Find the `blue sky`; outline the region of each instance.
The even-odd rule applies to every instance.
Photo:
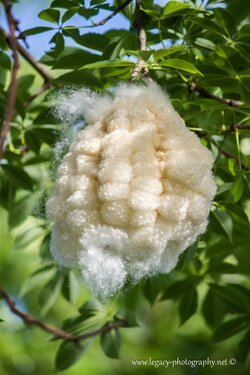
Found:
[[[15,16],[20,22],[19,27],[23,31],[36,26],[53,26],[53,24],[47,22],[39,19],[37,15],[40,11],[50,6],[51,0],[20,0],[18,4],[15,4],[13,8],[13,12]],[[44,51],[49,49],[48,44],[54,32],[48,32],[36,35],[28,37],[27,40],[33,55],[37,58],[39,58],[43,55]],[[107,30],[115,28],[119,29],[122,28],[128,28],[129,24],[127,20],[120,14],[119,14],[111,20],[106,24],[95,29],[92,28],[88,29],[89,28],[82,29],[82,33],[85,32],[104,32]],[[79,16],[73,18],[74,22],[69,20],[66,24],[78,26],[91,25],[91,20],[86,21],[86,20]],[[103,11],[93,19],[96,21],[98,21],[103,18],[111,12]],[[6,28],[6,19],[1,8],[0,19],[0,24]],[[69,39],[67,44],[73,45],[72,39]]]

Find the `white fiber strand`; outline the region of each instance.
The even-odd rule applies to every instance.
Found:
[[[96,94],[88,90],[79,90],[59,97],[56,111],[60,118],[69,121],[83,116],[88,125],[84,129],[79,131],[58,169],[54,195],[46,204],[47,215],[54,222],[51,251],[58,263],[62,265],[79,267],[86,282],[95,294],[107,297],[121,289],[127,279],[137,281],[146,276],[170,272],[176,265],[179,255],[196,240],[197,236],[205,231],[212,200],[216,189],[211,170],[213,161],[211,152],[202,145],[196,135],[187,129],[183,120],[173,108],[169,99],[156,84],[150,83],[147,87],[130,84],[118,86],[111,96]]]

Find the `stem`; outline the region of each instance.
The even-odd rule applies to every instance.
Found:
[[[107,22],[111,19],[118,13],[121,11],[128,5],[133,1],[131,0],[126,0],[118,6],[112,13],[105,18],[98,22],[92,24],[93,27],[105,25],[104,24]]]
[[[17,23],[11,12],[11,5],[9,0],[3,0],[3,3],[6,16],[10,33],[9,38],[9,43],[12,50],[13,63],[10,82],[7,95],[7,100],[6,109],[0,136],[0,160],[2,159],[4,151],[4,146],[5,140],[10,129],[12,117],[13,117],[17,92],[17,75],[19,67],[19,62],[17,42],[15,34],[16,30]]]
[[[134,27],[136,28],[138,37],[139,51],[145,51],[146,49],[146,33],[142,21],[143,13],[141,10],[141,4],[142,0],[136,0],[135,16]],[[140,59],[138,59],[137,63],[131,74],[131,81],[135,81],[141,72],[144,78],[149,78],[149,70],[144,60]]]
[[[190,92],[194,92],[195,91],[199,93],[202,97],[216,100],[220,102],[228,105],[232,107],[236,107],[240,106],[244,104],[243,102],[232,99],[224,98],[213,94],[203,87],[200,86],[195,83],[197,82],[192,81],[191,83],[190,81],[189,88]]]
[[[29,314],[25,313],[16,307],[15,301],[13,301],[5,291],[4,289],[0,287],[0,296],[7,304],[11,312],[22,319],[24,323],[28,325],[32,325],[36,326],[45,331],[56,337],[54,338],[62,339],[65,341],[69,341],[78,342],[110,331],[114,329],[117,329],[122,327],[126,327],[128,324],[126,320],[122,319],[116,320],[108,324],[103,326],[100,328],[88,333],[78,335],[74,335],[64,330],[43,322]]]

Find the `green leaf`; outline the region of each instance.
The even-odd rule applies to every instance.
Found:
[[[22,75],[22,76],[18,78],[18,92],[28,92],[30,88],[31,88],[33,84],[35,79],[35,75],[29,74],[25,75]]]
[[[88,19],[98,14],[99,13],[99,9],[95,8],[86,8],[80,7],[78,11],[78,14],[86,18],[87,19]]]
[[[41,227],[36,227],[38,226],[30,228],[29,228],[15,238],[15,241],[12,249],[15,250],[20,250],[24,249],[29,246],[31,242],[37,239],[42,236],[43,231]]]
[[[192,22],[202,27],[202,29],[204,29],[208,30],[213,33],[220,36],[224,36],[222,35],[224,34],[223,29],[222,29],[214,22],[207,18],[197,17],[192,17]]]
[[[59,136],[59,129],[53,125],[35,125],[27,128],[26,129],[24,136],[27,146],[33,151],[37,153],[39,153],[40,147],[43,141],[49,145],[54,145]]]
[[[246,362],[250,352],[250,330],[248,330],[245,335],[241,341],[239,345],[239,350],[238,354],[240,359],[243,363]]]
[[[38,34],[49,31],[54,30],[54,28],[52,27],[48,27],[38,26],[40,27],[36,27],[28,29],[19,34],[18,39],[22,39],[24,37],[32,35]]]
[[[27,219],[27,217],[31,214],[35,204],[36,198],[37,200],[36,195],[32,194],[33,195],[29,194],[24,197],[16,201],[13,205],[9,211],[9,225],[12,229],[13,228],[17,226]]]
[[[8,49],[8,45],[4,36],[5,35],[0,34],[0,48],[3,50],[7,51]]]
[[[197,308],[198,300],[198,296],[196,288],[192,287],[191,287],[186,290],[184,294],[181,295],[179,306],[180,323],[181,325],[183,324],[196,312]]]
[[[220,297],[215,294],[211,289],[209,289],[203,302],[202,307],[202,312],[205,319],[208,324],[213,328],[218,326],[222,321],[225,315],[225,310],[223,302]]]
[[[210,284],[210,287],[211,291],[225,301],[229,303],[233,306],[240,312],[250,312],[250,293],[248,290],[241,286],[236,284],[228,284],[224,286],[222,285]]]
[[[235,203],[239,201],[243,193],[244,189],[244,182],[242,176],[238,176],[240,177],[236,178],[230,190],[228,198],[230,201]]]
[[[73,17],[77,12],[79,8],[80,7],[77,7],[69,9],[63,14],[62,19],[62,23],[64,23]]]
[[[73,71],[60,76],[56,79],[53,81],[57,83],[70,84],[82,84],[94,87],[101,87],[102,82],[93,75],[87,73],[82,70],[77,70],[79,71]]]
[[[98,51],[103,51],[104,47],[108,44],[109,40],[106,36],[102,34],[92,33],[88,33],[74,38],[75,41],[79,44],[85,47]]]
[[[234,183],[229,182],[227,183],[225,183],[217,187],[216,194],[216,196],[218,196],[228,191],[232,188],[233,184]]]
[[[11,68],[11,60],[9,56],[0,50],[0,63],[1,69],[3,69],[10,70]]]
[[[64,49],[64,38],[61,32],[57,32],[52,38],[50,42],[55,44],[55,46],[53,50],[53,56],[57,58]]]
[[[68,341],[64,341],[60,346],[57,352],[55,361],[55,365],[56,371],[62,371],[70,367],[80,359],[83,354],[86,350],[86,348],[81,345]]]
[[[32,179],[20,166],[18,167],[11,165],[7,165],[9,164],[3,165],[2,163],[1,168],[5,174],[13,184],[20,188],[22,188],[26,190],[32,190],[33,188],[34,183]]]
[[[243,316],[244,317],[240,317],[233,319],[232,319],[222,324],[218,327],[214,333],[213,337],[213,341],[218,342],[225,340],[238,333],[245,329],[245,328],[249,326],[249,321],[247,317]]]
[[[50,8],[43,10],[37,16],[41,19],[49,22],[58,24],[60,19],[60,11],[56,9]]]
[[[54,0],[53,2],[52,0],[51,7],[56,8],[64,8],[69,9],[71,8],[79,5],[77,1],[71,0],[72,1],[66,0]]]
[[[161,62],[160,60],[159,65],[165,67],[169,67],[187,72],[191,74],[197,74],[202,76],[202,73],[192,64],[184,60],[178,59],[170,59],[162,61]]]
[[[86,65],[81,69],[88,69],[105,68],[124,67],[131,67],[135,65],[136,64],[130,61],[120,60],[113,61],[106,60]]]
[[[130,50],[126,50],[126,54],[134,56],[143,60],[146,61],[150,58],[153,53],[153,51],[142,51]]]
[[[60,274],[58,275],[57,275],[52,279],[47,282],[44,286],[41,291],[39,297],[40,304],[42,305],[41,313],[42,315],[46,315],[51,308],[52,308],[56,301],[59,295],[64,279],[64,275]]]
[[[90,3],[91,6],[97,5],[105,3],[106,0],[91,0]]]
[[[155,60],[158,60],[164,57],[168,56],[177,52],[182,51],[188,47],[185,46],[175,46],[168,48],[164,49],[160,49],[156,51],[153,52],[153,57],[154,55]]]
[[[207,39],[198,37],[198,38],[195,39],[195,44],[199,46],[210,50],[214,50],[216,46],[213,42]]]
[[[24,135],[25,144],[27,145],[28,149],[32,150],[33,151],[38,154],[39,153],[42,141],[36,134],[32,131],[27,130]]]
[[[176,15],[185,14],[187,9],[190,9],[190,5],[181,2],[171,1],[167,3],[163,9],[163,15],[164,17]]]
[[[233,230],[233,222],[231,216],[226,212],[220,209],[216,208],[211,211],[212,212],[212,216],[216,219],[215,220],[220,226],[231,242],[232,242]]]
[[[119,353],[121,341],[120,335],[118,330],[117,329],[106,332],[101,335],[101,346],[105,354],[109,357],[115,359],[115,358],[119,358]]]
[[[42,258],[50,258],[50,249],[51,237],[51,233],[48,233],[44,238],[40,246],[39,252],[39,256]]]
[[[78,49],[70,54],[70,55],[63,56],[58,58],[58,59],[53,67],[53,69],[73,69],[80,68],[86,64],[95,62],[101,59],[101,56],[97,55],[84,51]]]
[[[197,279],[195,278],[189,277],[184,280],[180,280],[173,283],[165,290],[161,298],[161,300],[176,298],[180,296],[185,293],[187,289],[188,289],[196,283]]]
[[[213,13],[218,21],[219,25],[222,27],[226,34],[231,35],[236,31],[236,24],[235,20],[233,16],[227,9],[221,8],[215,8],[213,11]]]

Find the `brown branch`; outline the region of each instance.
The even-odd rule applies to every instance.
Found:
[[[34,100],[48,89],[51,87],[51,83],[49,82],[44,82],[44,83],[37,91],[24,101],[24,106],[27,106]]]
[[[227,158],[234,160],[238,163],[242,170],[247,171],[249,171],[250,169],[250,167],[244,164],[242,164],[238,158],[239,157],[237,157],[233,154],[223,149],[218,150]]]
[[[2,127],[0,135],[0,160],[2,159],[4,151],[4,146],[5,140],[10,129],[11,123],[12,118],[14,113],[15,105],[17,90],[17,75],[19,67],[19,62],[17,42],[15,34],[17,22],[13,16],[11,12],[11,5],[9,0],[3,0],[3,4],[10,32],[9,37],[9,43],[12,50],[13,63],[10,83],[8,88],[6,108]]]
[[[15,301],[12,300],[3,288],[0,287],[0,296],[7,304],[12,313],[22,319],[24,323],[28,325],[32,325],[36,326],[45,331],[53,335],[55,338],[62,339],[65,341],[70,341],[78,343],[79,341],[87,339],[110,331],[114,329],[117,329],[122,327],[126,327],[128,324],[126,320],[122,319],[116,320],[94,331],[78,335],[72,334],[60,328],[55,327],[49,324],[45,323],[29,314],[25,313],[16,307]]]
[[[190,92],[198,92],[202,97],[206,98],[213,99],[220,102],[228,105],[232,107],[236,107],[240,106],[244,104],[243,102],[232,99],[224,98],[213,94],[203,87],[199,86],[196,82],[193,81],[189,83],[189,88]]]
[[[16,40],[17,49],[20,55],[37,71],[43,78],[45,82],[49,82],[51,83],[53,79],[53,77],[51,74],[44,65],[38,62],[22,45]],[[10,35],[1,27],[0,26],[0,31],[4,37],[8,45],[12,48],[11,46],[10,39]]]
[[[231,126],[230,124],[229,131],[234,132],[238,129],[239,130],[250,130],[250,125],[246,124],[232,124]]]
[[[141,4],[142,0],[136,0],[135,18],[134,23],[134,27],[136,28],[138,37],[139,51],[145,51],[146,49],[146,40],[147,42],[145,29],[142,21],[143,15],[143,13],[141,9]],[[141,72],[144,78],[149,78],[149,70],[144,60],[140,59],[138,59],[137,63],[131,74],[131,81],[135,81]]]
[[[117,14],[121,11],[128,5],[133,1],[131,0],[126,0],[118,6],[112,13],[100,21],[98,22],[93,22],[92,25],[94,27],[103,25],[111,19]]]

